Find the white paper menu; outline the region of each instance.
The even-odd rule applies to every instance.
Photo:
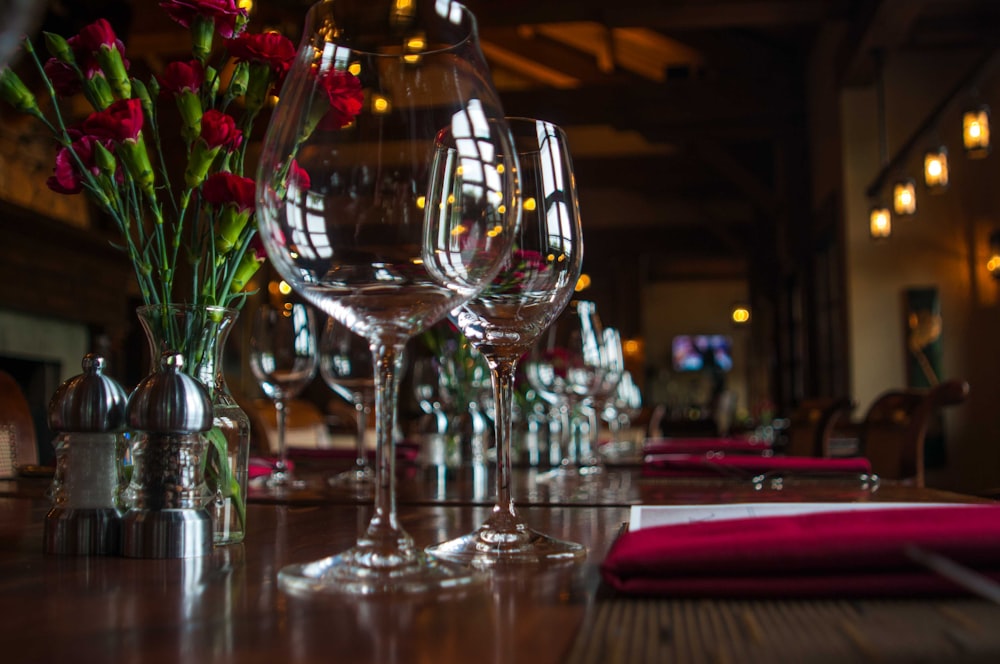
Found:
[[[838,511],[842,512],[869,509],[887,509],[913,507],[924,507],[961,506],[961,503],[884,502],[828,503],[812,502],[743,503],[700,505],[636,505],[631,507],[629,526],[630,531],[661,525],[675,525],[705,521],[749,518],[765,516],[787,516],[801,514]],[[966,507],[977,507],[974,503]]]

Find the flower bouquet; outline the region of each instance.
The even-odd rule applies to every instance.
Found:
[[[169,18],[190,32],[192,58],[169,63],[145,82],[130,75],[126,48],[106,19],[97,20],[70,38],[43,32],[48,58],[43,61],[28,39],[22,45],[38,73],[45,91],[37,97],[14,71],[5,67],[0,73],[0,97],[21,112],[34,116],[50,130],[57,147],[54,170],[46,185],[58,194],[84,194],[115,223],[119,239],[116,244],[130,259],[144,304],[139,314],[152,344],[184,354],[186,371],[200,378],[212,392],[224,387],[220,368],[214,367],[215,339],[222,334],[247,297],[246,286],[266,258],[255,231],[255,180],[244,175],[248,140],[255,121],[281,85],[296,52],[293,43],[281,34],[248,32],[248,13],[233,0],[162,0],[159,4]],[[333,72],[324,83],[330,102],[327,113],[316,118],[316,124],[348,125],[361,107],[362,93],[356,78],[348,72]],[[226,457],[226,440],[217,427],[211,433],[206,475],[211,493],[233,498],[242,524],[243,499]],[[69,117],[70,99],[82,95],[93,110],[83,119]],[[290,161],[286,169],[301,191],[310,188],[305,175]],[[177,307],[197,313],[194,319],[175,316]],[[168,129],[178,127],[180,136],[168,136]]]

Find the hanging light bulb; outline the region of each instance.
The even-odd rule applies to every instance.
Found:
[[[988,106],[983,105],[965,111],[963,115],[963,145],[967,155],[971,158],[982,158],[990,154],[990,110]]]
[[[916,206],[915,181],[911,178],[906,178],[895,183],[893,190],[893,211],[896,215],[903,216],[907,216],[915,214]]]
[[[949,178],[947,149],[943,146],[925,152],[924,159],[924,182],[929,191],[933,193],[939,193],[948,188]]]
[[[991,232],[989,239],[989,256],[986,267],[994,279],[1000,280],[1000,230]]]
[[[890,238],[891,232],[891,217],[889,209],[882,205],[875,205],[870,209],[869,216],[870,225],[869,230],[871,238],[877,240]]]
[[[731,313],[731,320],[736,325],[744,325],[749,323],[751,318],[751,314],[749,306],[743,303],[738,303],[733,306]]]

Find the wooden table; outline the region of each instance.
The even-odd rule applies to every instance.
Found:
[[[570,493],[560,504],[528,504],[522,509],[530,524],[546,532],[585,543],[589,552],[584,562],[566,567],[491,575],[480,585],[453,596],[297,599],[278,590],[275,576],[282,565],[316,559],[349,547],[371,514],[364,500],[338,499],[317,484],[299,500],[255,500],[249,507],[247,541],[204,558],[181,560],[56,557],[41,554],[42,525],[48,505],[38,497],[35,483],[0,484],[0,535],[0,651],[5,662],[141,661],[146,662],[481,662],[546,664],[550,662],[907,661],[1000,661],[1000,607],[974,598],[845,601],[643,600],[616,598],[600,584],[598,566],[628,515],[628,505],[647,494],[662,502],[703,501],[760,500],[760,494],[710,485],[699,493],[691,485],[643,482],[630,469],[609,472],[599,482],[629,489],[611,501],[606,492]],[[421,547],[469,531],[486,518],[490,498],[462,501],[468,485],[438,503],[419,493],[420,477],[413,477],[412,496],[399,504],[400,520]],[[954,500],[962,497],[928,490],[885,487],[866,497],[873,500]]]

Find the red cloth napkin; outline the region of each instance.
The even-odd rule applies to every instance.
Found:
[[[251,480],[270,475],[274,467],[277,457],[269,457],[265,458],[259,457],[252,457],[249,459],[248,472],[248,478]],[[289,471],[294,471],[294,463],[290,460],[285,459]]]
[[[771,449],[770,445],[765,442],[736,437],[708,437],[704,438],[659,438],[646,440],[643,446],[644,454],[663,454],[667,453],[680,454],[703,454],[709,452],[721,452],[759,454],[770,453]]]
[[[908,595],[965,593],[960,587],[914,563],[904,551],[912,545],[950,558],[995,578],[1000,578],[1000,505],[922,506],[745,518],[652,527],[624,533],[613,545],[601,567],[603,579],[613,588],[625,594],[656,596],[705,596],[772,597]]]
[[[804,457],[771,457],[744,455],[727,456],[723,453],[702,454],[650,454],[645,457],[642,474],[649,477],[736,476],[752,476],[757,474],[781,472],[807,474],[852,473],[871,474],[872,470],[869,460],[862,457],[834,458]]]

